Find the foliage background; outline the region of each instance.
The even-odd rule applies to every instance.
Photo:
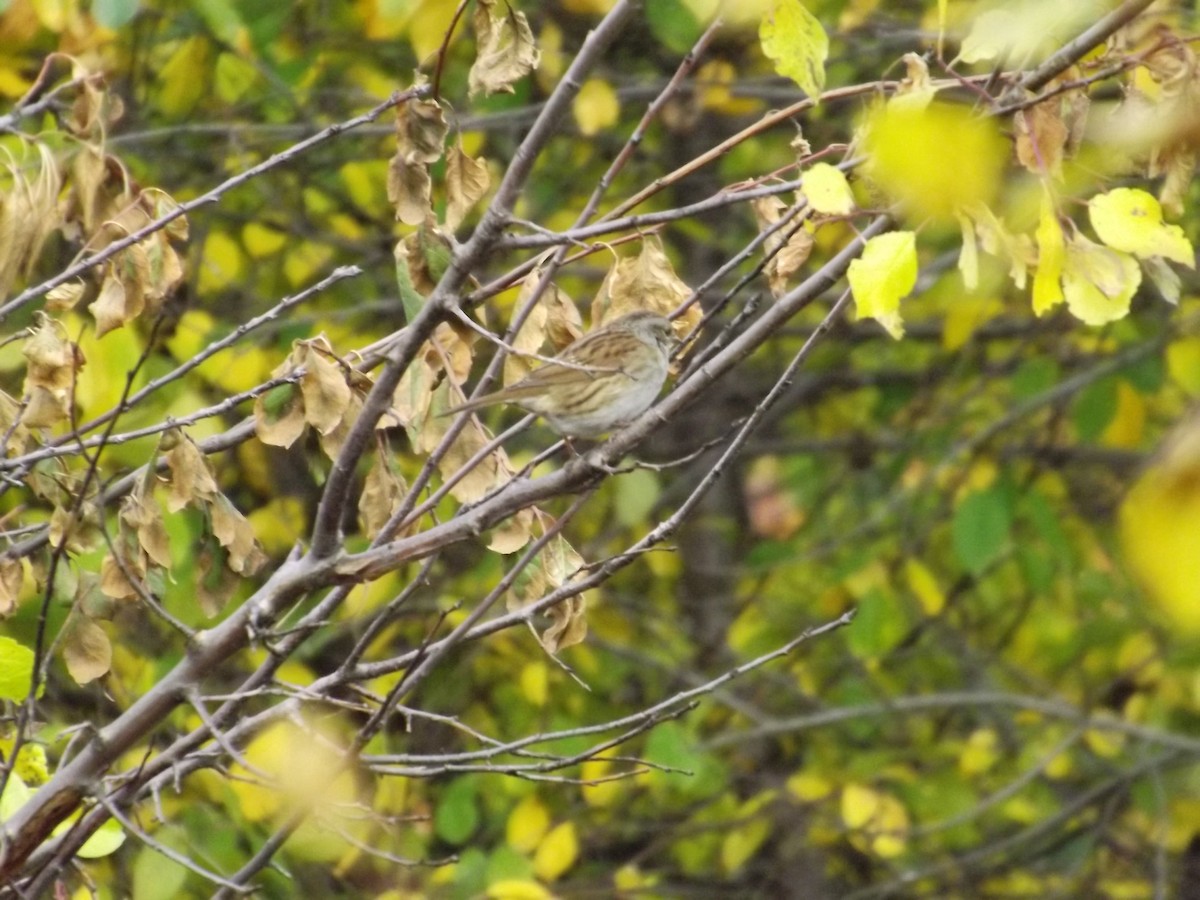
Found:
[[[586,640],[551,659],[528,629],[514,627],[458,647],[391,719],[363,728],[398,676],[391,671],[272,720],[273,696],[299,697],[369,634],[364,662],[386,661],[460,622],[512,564],[483,538],[452,544],[358,588],[239,711],[263,725],[209,746],[202,767],[130,805],[99,858],[53,873],[74,896],[202,896],[214,888],[196,868],[230,877],[279,835],[278,867],[250,873],[266,895],[467,896],[1164,896],[1200,890],[1200,657],[1195,589],[1162,587],[1200,556],[1195,450],[1158,456],[1169,490],[1141,481],[1152,511],[1126,513],[1126,551],[1117,536],[1122,497],[1200,392],[1200,335],[1194,267],[1170,304],[1146,278],[1128,313],[1096,328],[1061,306],[1038,316],[1009,274],[1013,250],[979,254],[977,286],[966,287],[955,218],[919,225],[920,278],[903,307],[904,339],[852,314],[836,319],[736,457],[669,537],[591,593]],[[7,127],[1,139],[14,170],[29,172],[32,134],[67,161],[98,140],[134,181],[182,202],[410,86],[414,69],[437,53],[456,8],[441,0],[316,3],[9,0],[0,14],[0,94],[16,104],[49,59],[50,84],[101,71],[123,114],[86,135],[64,136],[50,111]],[[416,229],[396,222],[387,184],[396,131],[385,117],[298,154],[189,214],[179,287],[149,316],[98,337],[86,304],[56,314],[87,360],[73,389],[77,424],[114,407],[142,350],[137,386],[173,370],[237,327],[344,266],[358,267],[122,415],[119,433],[186,415],[266,382],[299,340],[322,335],[343,360],[412,321],[412,299],[397,289],[394,245]],[[267,563],[224,607],[195,586],[213,528],[198,504],[165,516],[171,568],[152,588],[166,616],[85,583],[110,551],[106,540],[81,540],[59,570],[37,556],[19,564],[3,634],[23,648],[54,640],[34,722],[21,719],[22,692],[11,695],[7,754],[24,743],[22,779],[35,790],[70,745],[127,709],[187,657],[183,629],[206,629],[235,609],[310,533],[330,465],[312,432],[286,450],[249,439],[211,457],[218,488],[247,518]],[[651,433],[633,457],[653,465],[605,479],[565,527],[570,546],[590,563],[617,556],[680,506],[729,446],[730,426],[756,408],[843,290],[842,284],[772,333],[748,360]],[[651,0],[605,53],[529,175],[510,235],[563,232],[710,21],[702,4]],[[605,211],[802,95],[761,52],[758,9],[746,8],[711,36],[608,190]],[[1197,120],[1139,148],[1093,131],[1055,179],[1013,158],[1014,116],[997,116],[1003,151],[991,209],[1032,244],[1046,181],[1083,230],[1089,198],[1120,185],[1149,188],[1194,247],[1200,233],[1194,181],[1145,157],[1195,156]],[[881,80],[905,77],[905,52],[931,52],[938,42],[940,4],[827,0],[806,5],[831,36],[826,88],[866,86],[795,117],[804,139],[826,162],[846,159]],[[461,24],[436,76],[461,146],[499,182],[538,111],[610,2],[562,0],[526,7],[542,63],[510,93],[468,98],[475,43]],[[776,301],[756,253],[709,281],[765,227],[746,202],[669,216],[660,238],[675,271],[716,314],[701,343],[719,342]],[[1077,78],[1142,52],[1141,61],[1090,84],[1093,123],[1134,95],[1157,111],[1197,91],[1194,6],[1159,2]],[[620,720],[762,656],[854,609],[853,621],[705,694],[612,749],[579,731],[536,749],[581,764],[513,774],[517,755],[474,762],[455,753]],[[643,203],[638,212],[677,210],[745,182],[795,178],[797,126],[755,132]],[[179,707],[109,773],[135,771],[268,661],[270,640],[256,640],[198,682],[207,701]],[[565,267],[555,281],[586,315],[616,253],[633,257],[641,243],[627,238]],[[1029,66],[1117,5],[1096,3],[1089,17],[1043,20],[1056,5],[1018,4],[1025,25],[1048,39],[1010,67]],[[1,500],[11,548],[62,507],[63,498],[14,486]],[[0,370],[10,396],[29,389],[25,329],[39,327],[29,305],[6,320]],[[80,246],[63,228],[10,283],[8,297],[65,269]],[[962,146],[912,143],[904,178],[970,168]],[[118,478],[163,449],[158,434],[103,447],[101,480]],[[814,232],[810,270],[834,256],[870,218],[834,217]],[[393,427],[389,439],[397,474],[411,484],[431,447]],[[513,242],[471,272],[486,286],[541,250]],[[477,309],[477,319],[501,334],[519,299],[516,279]],[[953,59],[983,6],[948,3],[945,60]],[[252,410],[250,401],[186,428],[196,442],[228,433]],[[356,733],[380,763],[353,767],[310,797],[309,786],[344,760]],[[517,469],[550,443],[538,425],[507,445]],[[985,77],[953,95],[960,104],[1013,101]],[[89,463],[78,453],[51,474],[65,495]],[[882,209],[888,198],[855,174],[858,208]],[[376,633],[372,618],[409,585],[412,598]],[[479,341],[466,350],[473,384],[493,350]],[[528,597],[561,582],[541,562]],[[986,76],[998,59],[955,67],[957,74]],[[447,497],[429,515],[447,521],[462,507]],[[1147,555],[1145,591],[1126,562]],[[349,549],[363,550],[368,538],[350,521]],[[542,505],[548,516],[568,514],[567,496]],[[1168,516],[1162,492],[1184,500]]]

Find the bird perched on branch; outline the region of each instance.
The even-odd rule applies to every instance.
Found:
[[[504,389],[468,401],[446,412],[445,416],[501,403],[510,403],[544,418],[553,430],[567,438],[595,438],[634,419],[652,405],[667,376],[670,350],[676,344],[671,323],[661,315],[645,310],[629,313],[579,338],[546,364]]]

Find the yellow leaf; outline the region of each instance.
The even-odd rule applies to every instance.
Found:
[[[592,78],[584,83],[573,103],[573,115],[583,136],[592,136],[613,125],[618,121],[620,106],[616,92],[609,82],[598,78]]]
[[[1125,735],[1114,731],[1103,729],[1090,729],[1084,733],[1084,743],[1098,756],[1111,759],[1119,755],[1125,743]]]
[[[542,881],[553,882],[573,866],[577,858],[579,848],[574,822],[564,822],[552,829],[538,847],[533,860],[533,871]]]
[[[244,226],[242,233],[242,241],[248,253],[253,257],[262,258],[275,254],[286,245],[288,238],[284,232],[273,228],[259,222],[253,221]]]
[[[242,250],[236,241],[225,232],[214,229],[206,238],[200,260],[198,286],[202,295],[218,291],[240,279],[244,271],[245,264]]]
[[[903,325],[899,315],[899,303],[915,286],[918,270],[914,232],[900,231],[877,236],[867,242],[860,257],[849,264],[848,280],[854,296],[858,318],[873,318],[880,322],[895,339],[903,336]]]
[[[509,814],[506,825],[506,842],[514,849],[522,853],[532,852],[539,846],[549,827],[551,814],[535,794],[530,794],[520,801]]]
[[[1162,257],[1191,268],[1195,268],[1195,251],[1179,226],[1163,223],[1161,205],[1152,195],[1142,190],[1130,188],[1118,188],[1093,198],[1089,203],[1089,215],[1093,228],[1104,243],[1115,250],[1131,253],[1141,258]]]
[[[786,787],[789,793],[801,802],[814,802],[822,799],[830,795],[835,787],[826,777],[801,771],[789,777],[786,782]]]
[[[721,870],[728,876],[735,874],[751,859],[771,832],[771,821],[765,818],[757,818],[734,827],[725,834],[721,844]]]
[[[1117,406],[1114,416],[1100,437],[1100,442],[1108,446],[1124,448],[1134,448],[1140,445],[1144,430],[1146,415],[1145,403],[1140,393],[1126,381],[1122,380],[1117,383]]]
[[[622,788],[621,781],[614,779],[604,780],[612,771],[613,765],[610,759],[596,758],[582,762],[580,778],[584,783],[580,789],[584,800],[589,806],[598,808],[608,806],[620,795]],[[599,782],[590,784],[585,782]]]
[[[854,198],[845,175],[836,167],[826,163],[817,163],[804,173],[802,180],[802,190],[810,205],[817,212],[830,215],[847,215],[854,209]]]
[[[1086,324],[1098,326],[1119,320],[1128,314],[1132,298],[1140,284],[1141,272],[1136,260],[1128,254],[1098,245],[1079,234],[1067,246],[1062,282],[1065,300],[1071,313]]]
[[[867,119],[864,147],[868,155],[867,172],[885,193],[899,203],[905,212],[915,217],[951,220],[961,209],[991,202],[999,186],[1008,151],[994,120],[975,116],[963,106],[934,102],[924,107],[884,104],[877,106]]]
[[[967,777],[979,775],[991,769],[1000,757],[998,734],[992,728],[981,728],[976,730],[969,736],[959,760],[959,771]]]
[[[959,214],[957,218],[960,226],[962,243],[958,263],[958,267],[962,276],[964,285],[968,292],[973,292],[977,289],[979,273],[978,264],[978,245],[974,223],[968,216]]]
[[[552,894],[536,882],[529,880],[508,879],[491,884],[486,891],[486,896],[492,900],[551,900]]]
[[[1161,458],[1144,472],[1123,501],[1120,513],[1120,529],[1122,545],[1130,566],[1147,590],[1149,597],[1176,627],[1192,634],[1200,634],[1200,555],[1196,551],[1196,535],[1200,534],[1200,420],[1191,420],[1171,437]]]
[[[538,706],[545,705],[548,695],[549,674],[547,664],[540,659],[526,664],[522,669],[519,678],[522,693],[529,702]]]
[[[1194,397],[1200,396],[1200,337],[1188,337],[1173,342],[1167,347],[1166,354],[1167,369],[1171,377],[1190,395]]]
[[[905,578],[909,588],[917,598],[926,615],[935,616],[939,614],[945,605],[946,598],[930,569],[918,559],[910,558],[905,561],[904,570]]]
[[[759,34],[764,54],[773,61],[776,71],[781,75],[792,78],[814,101],[818,100],[825,84],[825,63],[829,47],[828,37],[819,21],[797,0],[779,0],[768,11],[762,21]]]
[[[184,40],[158,70],[156,82],[160,86],[159,107],[168,118],[174,119],[187,114],[204,94],[209,90],[210,78],[208,70],[209,66],[210,44],[205,38],[196,36]]]
[[[841,800],[841,817],[847,828],[854,829],[862,828],[873,819],[879,809],[880,801],[880,795],[875,791],[863,785],[852,783],[846,785],[843,789]]]
[[[1043,196],[1039,223],[1035,232],[1035,237],[1038,253],[1038,263],[1032,290],[1032,303],[1035,314],[1041,316],[1062,302],[1064,297],[1061,281],[1065,257],[1065,247],[1063,234],[1051,196],[1047,191]]]

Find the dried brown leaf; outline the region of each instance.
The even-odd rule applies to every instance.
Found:
[[[1014,118],[1016,133],[1016,154],[1020,163],[1035,174],[1061,174],[1064,151],[1070,131],[1059,115],[1060,105],[1056,99],[1040,103],[1017,112]]]
[[[279,385],[257,398],[254,407],[255,428],[258,438],[264,443],[272,446],[289,447],[301,436],[306,424],[303,396],[298,385],[290,383]]]
[[[409,161],[428,164],[436,162],[441,158],[448,129],[443,108],[434,100],[412,100],[396,108],[396,130],[398,155]]]
[[[226,564],[229,554],[214,538],[210,538],[197,555],[195,582],[197,602],[205,615],[211,617],[219,614],[238,588],[241,580]]]
[[[149,559],[163,568],[169,568],[172,562],[168,536],[163,521],[161,511],[152,496],[147,496],[140,485],[122,501],[121,518],[136,533],[138,544]]]
[[[486,161],[469,157],[464,151],[460,142],[452,146],[447,156],[446,183],[447,196],[446,225],[451,231],[456,230],[461,224],[469,210],[484,196],[490,185],[490,178]]]
[[[319,435],[319,439],[322,450],[330,460],[335,460],[339,455],[353,425],[360,414],[363,406],[363,400],[359,393],[351,391],[342,416],[337,425],[329,433]]]
[[[641,251],[637,257],[618,259],[606,277],[592,306],[593,327],[606,323],[634,310],[648,310],[666,315],[672,312],[691,294],[691,290],[676,274],[656,235],[643,238]]]
[[[541,58],[525,15],[515,10],[504,0],[477,0],[472,20],[476,36],[477,54],[469,73],[469,96],[473,98],[480,93],[513,92],[512,83],[534,70]]]
[[[133,560],[122,556],[120,563],[110,552],[101,563],[99,589],[103,594],[116,600],[131,600],[139,597],[138,589],[130,582],[130,577],[142,578],[145,574]]]
[[[502,555],[507,555],[517,552],[527,545],[533,536],[532,532],[534,520],[534,515],[531,509],[526,508],[521,510],[515,515],[509,517],[491,531],[488,546],[489,550]]]
[[[389,460],[385,456],[376,459],[366,476],[358,508],[363,534],[369,538],[374,538],[400,506],[407,491],[406,485]]]
[[[387,188],[389,202],[395,207],[395,216],[397,220],[409,225],[419,225],[432,213],[431,188],[432,184],[428,164],[407,158],[401,153],[396,153],[389,162]]]
[[[165,455],[170,474],[167,507],[170,512],[177,512],[190,504],[209,504],[219,494],[218,487],[210,463],[190,437],[176,429],[167,433],[175,441]]]
[[[96,621],[79,615],[69,627],[63,650],[64,659],[69,673],[78,684],[86,684],[103,676],[110,670],[112,661],[112,645],[105,631]]]
[[[577,595],[551,607],[547,612],[547,616],[551,619],[551,623],[540,636],[543,647],[551,654],[556,654],[560,651],[580,643],[586,638],[587,632],[586,610],[587,604],[585,595]]]
[[[12,614],[16,609],[24,579],[24,567],[21,559],[0,559],[0,617],[6,617]]]
[[[321,337],[301,344],[301,360],[305,370],[300,380],[300,388],[303,396],[306,421],[323,434],[327,434],[335,429],[345,413],[351,397],[351,390],[340,367],[328,359],[322,351],[329,352],[328,344]]]
[[[48,316],[39,313],[38,324],[24,346],[22,352],[27,361],[26,387],[40,386],[54,392],[63,391],[72,385],[74,372],[82,366],[82,357],[75,346],[65,338],[65,330],[61,324]]]
[[[227,552],[226,563],[230,570],[242,575],[253,575],[267,559],[257,544],[252,525],[233,505],[224,495],[218,494],[209,507],[214,535]]]
[[[549,312],[542,298],[531,310],[510,344],[517,353],[511,353],[505,358],[503,370],[503,383],[508,386],[522,379],[541,363],[523,354],[539,353],[546,340]],[[515,305],[519,309],[523,307],[542,277],[542,270],[536,267],[524,280]]]
[[[53,312],[65,311],[73,308],[85,292],[85,285],[80,281],[76,280],[56,287],[50,290],[46,295],[45,310]]]

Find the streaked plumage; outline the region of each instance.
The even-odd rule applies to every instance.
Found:
[[[669,352],[674,343],[672,324],[659,314],[637,310],[577,339],[554,358],[573,365],[545,364],[514,384],[451,409],[450,414],[508,402],[543,417],[556,432],[567,437],[594,438],[630,421],[649,408],[660,391],[668,372]]]

